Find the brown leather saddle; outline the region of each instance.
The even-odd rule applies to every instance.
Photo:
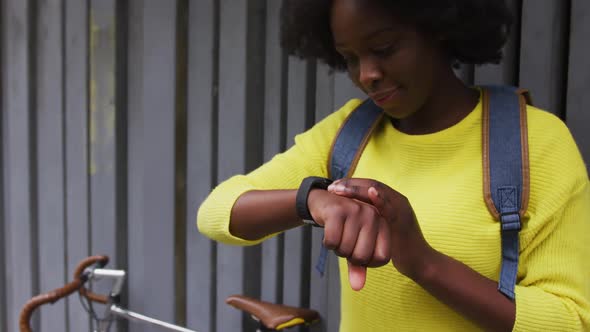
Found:
[[[294,307],[266,302],[240,295],[232,295],[226,299],[226,303],[238,309],[248,313],[265,328],[278,331],[288,328],[300,325],[309,325],[320,320],[320,316],[318,312],[314,310]]]

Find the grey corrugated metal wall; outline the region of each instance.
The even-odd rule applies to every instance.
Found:
[[[324,321],[317,331],[337,331],[339,290],[336,266],[331,263],[327,278],[321,279],[312,271],[322,234],[305,228],[290,231],[257,247],[243,249],[217,245],[199,235],[194,224],[197,207],[215,184],[233,174],[248,171],[292,144],[292,137],[338,107],[348,98],[360,95],[342,74],[332,74],[324,65],[287,58],[278,47],[278,0],[0,0],[1,47],[0,186],[0,331],[16,331],[19,308],[32,295],[65,283],[79,259],[94,252],[111,255],[112,265],[130,271],[125,302],[135,310],[189,326],[200,331],[250,331],[250,320],[224,304],[225,295],[245,293],[276,302],[314,307],[322,312]],[[590,98],[585,96],[590,88],[590,3],[586,0],[510,0],[519,22],[506,49],[506,59],[503,65],[459,69],[458,73],[469,83],[512,83],[532,89],[536,104],[561,116],[569,125],[587,161],[590,157]],[[39,331],[88,331],[89,322],[75,298],[41,310],[35,323]],[[147,331],[144,326],[122,324],[118,330]]]

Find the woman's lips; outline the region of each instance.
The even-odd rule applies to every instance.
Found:
[[[399,89],[398,87],[391,89],[374,93],[370,93],[369,96],[374,102],[380,106],[383,105],[392,100],[398,95]]]

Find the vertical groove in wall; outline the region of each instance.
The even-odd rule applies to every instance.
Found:
[[[306,99],[305,112],[306,110],[305,128],[307,129],[313,126],[316,121],[315,117],[316,101],[317,74],[317,62],[314,60],[310,60],[306,65]]]
[[[92,225],[93,217],[92,182],[92,144],[91,140],[92,130],[92,116],[91,112],[92,104],[92,90],[91,81],[93,78],[93,72],[92,65],[93,59],[92,42],[93,38],[92,33],[92,0],[87,0],[86,28],[87,44],[87,51],[86,70],[87,84],[86,88],[87,94],[87,110],[86,125],[87,129],[86,146],[86,159],[87,171],[86,175],[87,187],[87,220],[88,224],[87,239],[87,250],[91,255],[95,254],[93,251],[93,234]],[[91,329],[94,323],[91,319]]]
[[[475,83],[475,65],[470,65],[469,72],[469,82],[470,86],[473,86]]]
[[[570,38],[570,20],[571,0],[563,0],[559,2],[562,7],[558,11],[559,15],[557,19],[559,23],[559,29],[561,33],[553,40],[552,44],[556,46],[561,52],[558,55],[559,68],[558,70],[559,76],[555,78],[557,82],[556,86],[558,103],[556,111],[556,115],[563,119],[566,117],[567,94],[568,80],[568,68],[570,44],[569,42]]]
[[[287,141],[288,111],[288,75],[289,69],[288,60],[288,56],[285,50],[281,48],[281,73],[284,73],[281,76],[280,107],[280,125],[279,136],[280,142],[279,146],[281,151],[284,151],[287,147]]]
[[[211,138],[212,145],[211,154],[211,175],[210,182],[214,188],[218,181],[219,137],[219,75],[220,37],[221,11],[220,0],[215,0],[213,11],[213,59],[212,82],[213,86],[212,93],[212,104],[211,125],[212,123]],[[210,323],[212,332],[217,331],[217,275],[217,243],[212,241],[210,243],[211,248],[210,267],[210,280],[212,280],[211,291],[211,295],[209,302],[211,312]]]
[[[6,280],[6,273],[5,269],[6,265],[6,256],[8,252],[6,242],[6,235],[5,224],[6,226],[5,204],[4,200],[5,194],[4,178],[6,173],[4,159],[4,142],[6,142],[4,131],[4,118],[6,114],[4,100],[4,84],[5,50],[5,41],[4,14],[6,11],[5,4],[5,0],[0,0],[0,252],[0,331],[7,331],[7,321]]]
[[[245,121],[245,171],[249,172],[258,166],[263,161],[263,138],[264,108],[265,96],[264,92],[265,80],[264,70],[266,55],[265,49],[266,33],[266,8],[264,0],[255,0],[247,2],[246,9],[246,76],[245,86],[246,90]],[[262,253],[261,246],[251,246],[243,249],[243,263],[242,288],[245,295],[259,298],[261,293],[261,263]],[[251,319],[242,315],[242,329],[247,330],[253,329],[254,325]]]
[[[63,237],[64,245],[63,260],[64,264],[63,267],[64,285],[69,281],[70,273],[68,270],[68,230],[68,206],[67,195],[68,181],[67,174],[68,170],[67,151],[68,151],[66,142],[67,134],[67,113],[66,115],[67,96],[66,92],[67,86],[67,71],[66,67],[67,63],[66,42],[66,27],[67,17],[65,0],[61,0],[61,16],[62,18],[60,27],[61,41],[61,75],[62,79],[61,84],[61,98],[62,102],[61,119],[61,125],[62,133],[61,138],[62,152],[62,182],[63,192],[62,203],[63,215],[62,228],[64,231]],[[70,332],[70,320],[69,309],[70,301],[64,301],[65,325],[65,332]]]
[[[287,105],[288,101],[288,55],[281,47],[281,72],[284,75],[281,75],[280,108],[280,125],[279,136],[280,142],[279,146],[281,151],[284,151],[287,147],[287,141],[288,109]],[[277,303],[283,303],[284,273],[285,236],[283,232],[278,236],[277,257],[277,281],[276,285]]]
[[[175,229],[174,233],[175,243],[175,270],[175,322],[180,325],[186,325],[186,266],[187,262],[185,225],[187,216],[187,137],[188,133],[187,122],[188,50],[188,0],[178,0],[176,15],[176,72],[175,103],[175,211]]]
[[[247,32],[246,79],[246,109],[247,115],[246,120],[247,124],[246,147],[246,171],[250,171],[259,165],[263,159],[263,149],[259,148],[263,146],[263,123],[265,75],[261,75],[264,71],[266,55],[265,52],[266,28],[266,8],[263,1],[259,0],[250,0],[248,3]]]
[[[560,93],[561,95],[561,111],[559,115],[564,122],[567,120],[567,106],[569,79],[569,71],[568,73],[570,55],[571,33],[572,0],[565,0],[563,5],[564,9],[562,13],[561,20],[563,20],[563,33],[561,37],[563,41],[563,45],[561,49],[562,53],[560,55],[563,63],[562,67],[563,69],[563,73],[561,77],[559,86],[561,89]]]
[[[512,66],[511,79],[510,83],[516,86],[519,86],[520,68],[520,50],[521,38],[522,6],[522,0],[516,0],[517,2],[515,6],[514,20],[512,29],[512,33],[514,40],[513,58],[511,59],[513,62]]]
[[[85,111],[87,115],[85,118],[86,122],[85,125],[87,129],[84,145],[85,145],[85,156],[84,154],[86,169],[85,175],[86,190],[85,194],[87,198],[86,216],[87,228],[87,232],[85,236],[86,240],[86,253],[93,254],[91,250],[92,246],[91,207],[92,202],[90,198],[91,196],[91,188],[90,184],[91,178],[90,172],[91,158],[89,152],[91,148],[90,141],[90,134],[91,118],[89,113],[90,107],[90,94],[91,94],[89,81],[90,79],[90,37],[91,29],[90,25],[91,20],[90,5],[90,0],[82,0],[86,2],[86,6],[85,21],[86,23],[84,32],[86,36],[85,41],[86,54],[85,65],[85,75],[86,79],[85,86],[86,100]],[[92,322],[89,320],[89,331],[92,327]]]
[[[115,163],[116,167],[115,174],[115,190],[117,194],[115,213],[117,224],[116,240],[117,246],[117,256],[116,260],[120,268],[127,269],[128,265],[128,221],[128,138],[127,130],[128,126],[128,48],[128,1],[117,1],[115,5],[115,86],[114,88],[116,116],[115,123],[115,135],[117,142],[115,149]],[[127,331],[129,323],[127,319],[118,323],[119,330]],[[125,288],[121,296],[122,303],[128,303],[128,288]]]
[[[311,296],[311,278],[310,280],[312,261],[311,263],[312,233],[312,227],[304,227],[303,233],[302,258],[301,264],[302,262],[301,272],[302,276],[301,295],[301,305],[306,308],[310,308]],[[315,117],[316,103],[317,73],[317,62],[314,60],[308,60],[306,64],[305,110],[305,126],[306,130],[314,125],[316,121]]]
[[[265,80],[264,70],[266,55],[265,51],[266,31],[266,8],[264,0],[251,0],[247,2],[246,65],[246,118],[245,171],[250,171],[260,165],[263,159],[263,140],[264,104],[265,98],[264,94]],[[261,293],[261,246],[252,246],[243,249],[244,261],[244,273],[242,282],[245,295],[259,298]],[[252,321],[248,317],[243,323],[244,329],[248,329]]]
[[[37,91],[37,68],[36,59],[37,49],[36,45],[38,32],[38,9],[36,0],[29,0],[29,11],[27,20],[29,23],[28,50],[29,76],[27,82],[29,94],[29,130],[30,135],[29,146],[29,155],[30,185],[29,192],[31,196],[30,214],[31,256],[31,286],[32,294],[38,294],[40,290],[39,261],[38,206],[38,182],[37,133],[37,97],[35,91]],[[39,316],[32,319],[32,330],[39,330],[40,322]]]
[[[289,78],[290,74],[289,65],[289,55],[282,48],[282,61],[283,59],[282,68],[282,94],[281,101],[282,99],[281,112],[282,118],[280,135],[281,139],[281,150],[283,151],[287,149],[288,145],[288,112]],[[284,304],[285,302],[285,291],[284,293],[285,285],[285,255],[286,249],[285,240],[285,232],[280,233],[279,249],[280,253],[278,258],[279,268],[279,273],[281,276],[280,282],[276,283],[279,289],[277,293],[278,295],[279,303]]]
[[[311,280],[309,276],[311,275],[311,263],[312,231],[312,227],[304,227],[303,233],[302,258],[301,275],[305,277],[302,278],[301,293],[301,306],[304,308],[309,308],[311,295],[310,296],[311,284]]]
[[[503,50],[502,61],[504,63],[502,71],[504,81],[500,83],[518,86],[518,64],[520,57],[519,47],[520,43],[520,9],[522,5],[519,0],[512,0],[508,2],[508,9],[512,17],[512,25]]]

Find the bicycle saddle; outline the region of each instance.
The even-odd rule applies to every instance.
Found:
[[[291,327],[303,324],[309,325],[320,319],[319,313],[314,310],[294,307],[278,304],[271,303],[254,299],[240,295],[233,295],[226,298],[226,303],[240,310],[247,312],[267,328],[276,330],[280,330]]]

